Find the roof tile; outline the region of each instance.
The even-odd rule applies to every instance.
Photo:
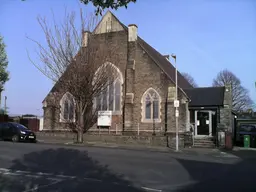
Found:
[[[202,87],[200,88],[196,88],[184,89],[185,92],[191,100],[191,101],[189,104],[190,107],[199,107],[204,106],[202,107],[213,106],[223,106],[224,96],[225,87]]]

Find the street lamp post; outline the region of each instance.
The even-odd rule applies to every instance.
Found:
[[[4,89],[3,90],[2,86],[0,86],[0,109],[2,109],[2,93]]]
[[[7,113],[7,106],[6,102],[7,100],[7,96],[5,96],[4,109],[4,115],[8,114]]]
[[[179,112],[178,107],[179,109],[178,91],[177,73],[176,55],[174,54],[170,55],[174,58],[175,64],[175,98],[174,102],[175,112],[175,118],[176,122],[175,120],[176,124],[175,122],[176,130],[176,151],[180,150],[179,149],[179,137],[178,132],[179,134],[178,126],[178,122]]]

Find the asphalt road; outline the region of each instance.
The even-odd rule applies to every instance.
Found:
[[[21,143],[13,143],[0,141],[0,192],[25,192],[34,191],[47,192],[96,191],[126,192],[161,191],[208,191],[256,191],[256,155],[252,154],[246,157],[241,154],[241,158],[226,158],[215,157],[204,155],[188,155],[181,153],[165,153],[127,150],[90,147],[77,147],[56,145]]]

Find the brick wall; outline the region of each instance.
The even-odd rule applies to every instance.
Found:
[[[135,58],[135,70],[131,69],[126,78],[128,86],[127,87],[130,92],[134,93],[134,103],[125,105],[126,108],[125,113],[125,121],[124,123],[122,115],[113,117],[114,123],[125,124],[125,129],[137,131],[137,124],[140,123],[141,129],[149,130],[158,129],[165,129],[166,124],[165,119],[165,109],[168,86],[174,86],[172,82],[169,81],[161,70],[140,46],[135,44],[129,44],[129,49],[128,51],[127,32],[123,31],[112,32],[107,35],[105,34],[101,34],[97,35],[97,41],[99,45],[103,44],[107,44],[109,48],[117,49],[119,57],[119,63],[110,60],[109,62],[111,62],[119,68],[124,78],[125,78],[125,71],[127,63],[131,58]],[[161,113],[160,111],[161,122],[149,123],[145,123],[141,122],[142,116],[142,105],[141,101],[143,93],[150,88],[155,89],[159,94],[161,98]],[[50,105],[44,109],[44,129],[52,129],[52,130],[68,128],[69,125],[59,122],[59,116],[60,112],[59,103],[60,99],[63,93],[55,97],[47,98],[51,100],[52,106]],[[172,131],[175,130],[175,114],[173,103],[168,103],[167,128]],[[185,119],[185,108],[181,103],[179,121],[180,129],[183,130]],[[122,104],[124,104],[125,98],[125,88],[123,87],[123,91]],[[184,97],[183,93],[179,92],[179,100]],[[99,61],[99,64],[103,64],[103,61]],[[129,121],[132,125],[128,126]]]
[[[225,87],[224,98],[224,103],[223,101],[224,107],[222,108],[220,108],[220,123],[223,128],[229,131],[232,131],[232,99],[232,90],[230,85],[228,85]]]
[[[167,138],[164,136],[153,136],[155,137],[149,136],[127,136],[107,135],[102,135],[84,134],[84,142],[96,142],[100,143],[117,144],[138,145],[155,146],[159,146],[166,147],[167,145]],[[53,140],[57,141],[61,140],[64,142],[71,142],[75,141],[76,137],[75,133],[69,132],[36,132],[38,139],[47,140]]]
[[[118,31],[120,32],[114,32],[107,34],[109,35],[103,34],[97,34],[94,38],[94,39],[97,43],[97,45],[107,44],[110,50],[114,52],[118,52],[118,57],[119,58],[115,57],[115,60],[110,60],[112,59],[111,57],[107,59],[107,61],[112,63],[117,67],[118,67],[124,77],[127,58],[127,35],[128,34],[123,31]],[[56,93],[55,95],[51,95],[51,93],[46,99],[47,103],[47,107],[44,108],[44,129],[58,130],[59,129],[68,129],[68,124],[59,122],[60,112],[60,100],[65,93],[61,93]],[[115,122],[122,123],[122,117],[115,117],[114,120]],[[99,63],[99,67],[106,61],[102,61],[98,60],[100,61],[94,63]],[[124,97],[122,100],[122,105],[124,101]],[[124,89],[122,89],[123,91],[123,96],[124,94]],[[118,63],[115,62],[118,61]]]

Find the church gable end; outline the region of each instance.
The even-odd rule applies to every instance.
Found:
[[[118,19],[109,11],[103,16],[103,18],[102,19],[96,27],[94,31],[95,34],[100,34],[104,33],[113,32],[124,31],[124,28]]]
[[[117,66],[122,76],[123,81],[116,80],[114,84],[107,87],[106,93],[99,96],[99,98],[95,98],[94,105],[101,110],[111,110],[113,115],[112,121],[114,129],[115,128],[126,130],[131,129],[137,129],[139,124],[142,130],[152,131],[154,129],[159,131],[164,129],[166,125],[165,118],[165,102],[167,95],[168,85],[173,83],[174,77],[172,73],[173,72],[171,63],[163,56],[141,39],[138,35],[138,27],[134,24],[132,24],[127,27],[123,24],[109,11],[108,11],[90,35],[94,36],[97,41],[97,47],[107,43],[108,47],[119,48],[116,51],[118,59],[118,63],[112,63]],[[62,116],[66,119],[73,119],[74,115],[67,113],[68,109],[74,109],[74,108],[71,102],[57,102],[56,110],[50,106],[44,108],[45,116],[45,123],[44,128],[51,129],[63,129],[65,125],[59,121]],[[51,92],[59,92],[55,85]],[[51,121],[52,116],[56,117],[57,121]],[[186,87],[186,83],[182,86],[180,82],[179,84],[180,88]],[[109,35],[103,35],[110,32],[116,32]],[[108,62],[112,62],[111,57]],[[164,67],[162,62],[164,58]],[[178,92],[182,92],[181,88]]]

